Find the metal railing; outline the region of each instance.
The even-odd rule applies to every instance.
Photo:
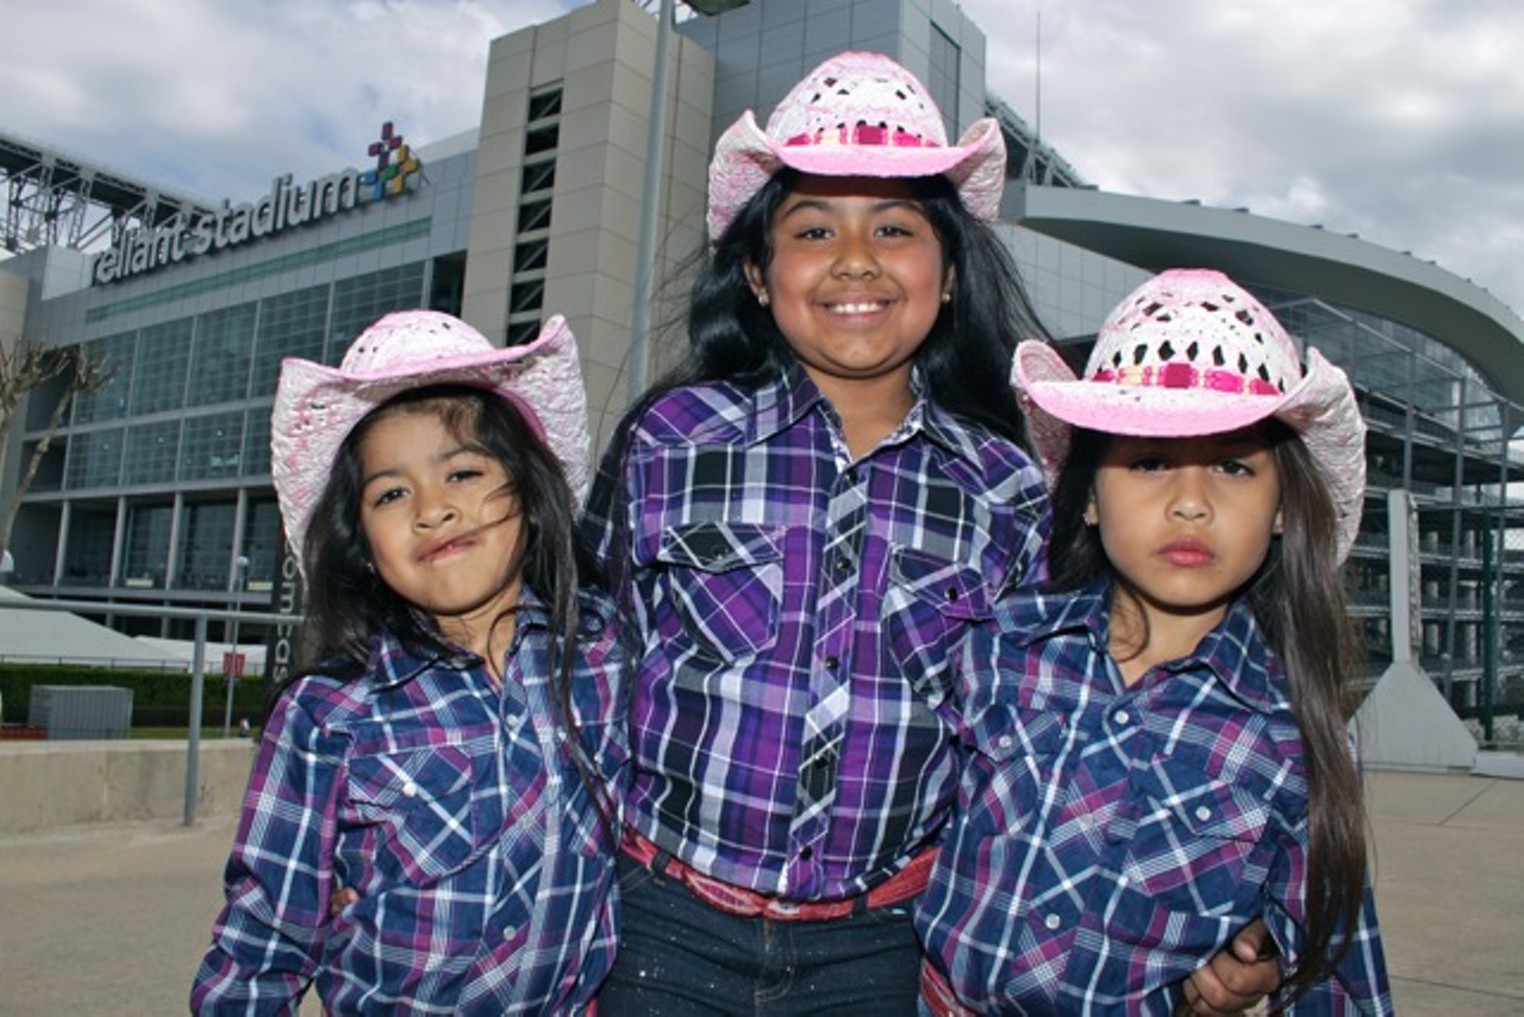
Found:
[[[34,610],[68,612],[84,615],[112,614],[117,615],[189,620],[194,623],[194,645],[190,672],[191,686],[190,713],[183,811],[183,824],[194,825],[199,777],[200,741],[204,691],[208,623],[212,619],[274,625],[299,625],[302,619],[300,615],[254,612],[232,609],[175,608],[162,606],[65,600],[18,599],[0,600],[0,610]]]

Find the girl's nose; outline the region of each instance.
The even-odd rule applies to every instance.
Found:
[[[1189,467],[1175,470],[1175,483],[1169,507],[1172,516],[1188,521],[1201,521],[1210,515],[1210,502],[1205,489],[1205,480],[1201,470],[1195,467]]]
[[[420,496],[417,513],[414,518],[414,529],[425,530],[435,529],[452,521],[458,516],[458,511],[450,500],[439,496]]]
[[[863,278],[874,278],[879,274],[880,268],[870,243],[864,238],[844,233],[841,242],[841,247],[836,261],[835,272],[838,278],[846,279]]]

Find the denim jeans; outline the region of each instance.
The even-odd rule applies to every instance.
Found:
[[[922,954],[912,921],[913,900],[838,919],[814,922],[787,922],[729,915],[701,901],[678,881],[661,877],[623,856],[620,860],[622,903],[620,942],[615,965],[597,1000],[598,1017],[695,1017],[715,1015],[774,1017],[815,1014],[837,1017],[915,1017],[918,1010],[918,978]]]

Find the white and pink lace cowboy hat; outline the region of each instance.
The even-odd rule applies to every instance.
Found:
[[[814,175],[898,178],[945,175],[954,183],[965,206],[978,218],[994,220],[1004,185],[1006,150],[999,123],[990,117],[980,118],[955,145],[948,145],[943,117],[920,80],[889,57],[876,53],[845,52],[823,62],[790,90],[771,113],[765,131],[759,129],[753,112],[748,110],[719,138],[709,170],[707,219],[710,239],[717,240],[745,204],[784,166]]]
[[[1028,437],[1050,478],[1055,478],[1067,454],[1071,427],[1144,437],[1187,437],[1231,432],[1272,417],[1283,421],[1301,437],[1330,490],[1339,517],[1338,560],[1345,559],[1358,533],[1365,486],[1365,425],[1346,374],[1314,349],[1308,349],[1305,372],[1293,338],[1260,302],[1219,271],[1181,268],[1161,273],[1139,287],[1113,311],[1100,328],[1082,379],[1077,378],[1052,346],[1034,339],[1020,343],[1013,360],[1012,380],[1026,418]]]
[[[588,488],[590,445],[585,391],[575,339],[562,316],[551,317],[533,343],[500,349],[462,320],[441,312],[413,310],[387,314],[355,338],[337,369],[299,358],[284,359],[271,419],[272,477],[288,539],[299,561],[312,511],[329,479],[343,441],[365,415],[401,392],[429,385],[460,384],[493,391],[518,407],[560,462],[574,495],[581,501]]]

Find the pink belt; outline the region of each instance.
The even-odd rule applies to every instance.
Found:
[[[820,902],[792,902],[724,882],[705,875],[628,828],[624,834],[622,846],[624,853],[639,864],[659,874],[679,881],[704,902],[723,912],[744,917],[761,917],[779,921],[819,921],[833,919],[901,902],[917,895],[924,890],[937,854],[936,847],[923,850],[889,880],[854,898]]]

